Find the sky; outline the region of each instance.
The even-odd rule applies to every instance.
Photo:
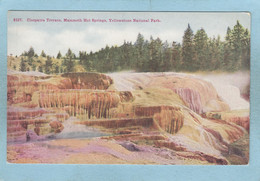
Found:
[[[28,51],[31,46],[39,56],[43,49],[47,55],[56,56],[59,51],[64,56],[69,47],[77,56],[79,51],[95,52],[106,46],[118,46],[122,45],[124,41],[135,42],[138,34],[141,33],[148,41],[152,35],[154,39],[158,37],[163,41],[168,41],[169,45],[174,41],[181,43],[184,32],[189,23],[194,33],[201,28],[204,28],[209,37],[220,36],[223,41],[228,26],[232,28],[236,24],[237,20],[246,28],[250,29],[250,14],[245,12],[234,13],[190,12],[101,12],[75,12],[53,11],[8,11],[8,54],[19,55],[25,51]],[[109,19],[126,20],[131,20],[131,22],[110,22]],[[47,19],[60,19],[62,22],[47,22]],[[64,19],[79,20],[83,22],[65,22]],[[133,19],[142,20],[148,20],[148,22],[134,22]],[[91,20],[93,19],[98,21],[102,20],[107,22],[95,22]],[[45,22],[34,22],[36,21],[45,20]],[[84,18],[91,21],[84,22]],[[160,20],[152,23],[152,20]]]

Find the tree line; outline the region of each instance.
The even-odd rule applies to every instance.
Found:
[[[202,27],[195,34],[189,24],[183,35],[182,43],[162,41],[159,37],[155,39],[151,36],[149,40],[145,40],[143,35],[139,33],[135,42],[134,43],[125,41],[121,46],[107,46],[96,52],[87,53],[86,51],[80,51],[78,57],[69,49],[63,57],[59,51],[56,57],[47,56],[43,50],[40,56],[45,58],[45,63],[35,65],[33,62],[37,61],[38,55],[35,54],[33,48],[31,47],[28,52],[23,52],[20,67],[20,71],[37,70],[48,74],[53,73],[74,72],[77,66],[84,67],[85,71],[112,72],[126,70],[133,70],[139,72],[154,72],[177,71],[187,71],[191,72],[196,71],[210,71],[217,70],[226,71],[249,70],[250,66],[250,32],[237,21],[236,25],[232,29],[228,26],[224,41],[219,36],[215,37],[208,37],[206,32]]]

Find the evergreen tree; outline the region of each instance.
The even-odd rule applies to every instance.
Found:
[[[41,64],[38,68],[39,73],[40,72],[43,72],[43,68]]]
[[[147,40],[145,40],[143,44],[143,48],[142,51],[136,54],[135,55],[134,59],[137,61],[136,64],[137,65],[132,67],[137,71],[142,72],[146,72],[151,71],[150,65],[149,61],[150,63],[150,42]],[[136,47],[135,47],[133,51],[136,51]],[[137,59],[137,57],[139,58],[141,59]]]
[[[224,42],[220,40],[220,36],[211,38],[208,38],[207,34],[203,28],[199,29],[194,36],[192,29],[189,24],[183,35],[182,44],[175,42],[174,41],[170,47],[167,41],[163,43],[160,38],[155,39],[151,36],[150,41],[144,39],[144,36],[140,33],[138,33],[136,41],[134,43],[125,41],[121,46],[107,46],[96,52],[90,52],[89,54],[85,51],[79,51],[79,64],[83,66],[87,71],[110,72],[124,70],[132,70],[145,72],[149,71],[154,72],[162,71],[161,72],[174,70],[175,71],[195,71],[200,70],[205,71],[221,69],[227,71],[234,71],[244,69],[248,70],[250,65],[250,32],[246,29],[237,20],[237,23],[232,30],[228,27]],[[48,73],[73,72],[76,64],[76,56],[69,48],[63,59],[61,67],[57,64],[53,65],[50,57],[48,55],[44,66],[39,59],[36,63],[33,57],[37,56],[34,52],[33,48],[31,47],[28,52],[23,53],[24,58],[20,63],[20,71],[35,70],[37,66],[40,72],[44,67],[44,72]],[[62,56],[59,50],[56,58],[61,60]],[[42,49],[41,56],[46,58],[46,55]]]
[[[26,62],[23,57],[22,59],[21,57],[20,67],[20,71],[25,72],[27,69]]]
[[[232,67],[232,45],[231,30],[229,26],[227,29],[226,37],[225,35],[224,51],[224,60],[223,62],[224,66],[224,70],[230,70]]]
[[[60,70],[59,66],[56,64],[54,66],[54,73],[58,74]]]
[[[51,57],[47,56],[47,60],[46,60],[45,64],[44,68],[45,66],[45,73],[48,74],[52,73],[52,64],[53,66],[52,62]]]
[[[34,63],[32,66],[32,70],[35,71],[36,71],[36,65]]]
[[[155,40],[156,50],[155,48],[156,52],[156,60],[154,60],[158,63],[156,63],[158,66],[156,70],[155,68],[155,71],[160,72],[164,71],[162,69],[162,65],[164,64],[163,59],[163,44],[160,38],[159,37]]]
[[[75,63],[72,59],[69,59],[67,62],[65,71],[68,72],[73,72],[74,71]]]
[[[111,71],[120,71],[123,69],[120,67],[121,55],[120,54],[121,50],[120,52],[120,47],[115,46],[114,49],[114,51],[112,53],[113,59],[114,69]]]
[[[104,58],[104,60],[102,68],[104,72],[106,72],[111,71],[112,67],[112,62],[113,64],[111,57],[112,59],[111,54],[111,49],[107,44],[104,51],[105,60]]]
[[[194,50],[193,39],[194,37],[192,29],[191,30],[189,23],[188,26],[184,33],[182,44],[182,53],[183,69],[186,70],[190,71],[194,71],[194,65],[195,67],[194,58]]]
[[[144,69],[143,68],[145,63],[144,50],[144,36],[140,33],[138,33],[138,34],[135,44],[134,42],[136,56],[135,57],[135,66],[136,64],[135,68],[138,70]]]
[[[22,56],[28,56],[28,54],[25,50],[21,55]]]
[[[41,55],[42,57],[46,57],[46,55],[44,51],[42,49]]]
[[[57,59],[60,59],[62,56],[60,52],[60,50],[57,55]]]
[[[249,29],[246,29],[244,35],[243,34],[242,44],[243,48],[242,52],[243,50],[242,54],[243,52],[242,63],[242,69],[246,69],[249,70],[250,66],[250,34],[248,30]]]
[[[199,30],[198,30],[194,36],[194,48],[195,52],[194,57],[194,70],[198,70],[201,69],[205,70],[210,69],[211,64],[210,66],[208,59],[209,59],[208,53],[208,37],[204,29],[202,28]]]
[[[31,66],[32,66],[32,65],[34,61],[35,60],[31,57],[29,58],[28,59],[28,65]]]
[[[172,46],[172,55],[171,62],[173,69],[173,70],[177,71],[181,70],[182,66],[181,57],[181,47],[180,43],[175,43],[177,42],[173,41]]]
[[[168,42],[166,41],[165,41],[162,46],[162,57],[161,66],[160,64],[161,70],[159,71],[163,71],[162,72],[171,70],[172,66],[171,62],[172,58],[171,55],[172,57],[171,48],[169,46]]]
[[[92,70],[92,65],[91,61],[88,56],[86,52],[87,51],[80,51],[79,54],[79,63],[85,67],[85,70],[89,70],[88,71]]]
[[[150,39],[149,48],[150,53],[149,56],[150,54],[149,61],[149,71],[153,72],[157,72],[160,71],[161,67],[160,67],[162,59],[162,42],[158,37],[155,41],[151,35]]]
[[[72,52],[70,48],[69,48],[66,54],[66,56],[63,62],[63,64],[65,67],[65,72],[73,72],[74,70],[75,63],[74,60],[71,60],[74,58],[74,54]]]
[[[237,23],[234,27],[231,33],[232,43],[232,50],[233,54],[232,61],[232,68],[233,70],[237,70],[241,68],[242,66],[242,61],[243,45],[243,41],[245,33],[245,30],[241,24],[240,24],[238,20]]]
[[[121,67],[124,69],[129,69],[131,60],[131,56],[132,56],[131,52],[131,48],[132,44],[129,42],[124,42],[124,44],[122,46],[122,52],[121,50],[122,56],[122,60]]]
[[[69,48],[66,54],[66,56],[69,60],[70,59],[74,58],[74,56],[70,48]]]
[[[209,55],[209,63],[212,65],[210,70],[214,70],[223,69],[224,65],[224,60],[223,62],[224,56],[224,44],[220,39],[220,37],[219,34],[217,38],[210,39],[209,44],[209,51],[208,49]],[[211,41],[213,42],[210,42]]]
[[[31,46],[29,50],[27,53],[28,57],[31,58],[35,55],[35,54],[34,50]]]

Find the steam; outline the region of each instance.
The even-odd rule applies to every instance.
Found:
[[[217,91],[219,96],[230,106],[231,110],[245,109],[249,109],[249,102],[245,100],[241,97],[241,92],[247,91],[246,90],[250,83],[250,76],[249,72],[237,72],[235,73],[213,73],[205,75],[198,75],[198,77],[210,82],[211,82]]]

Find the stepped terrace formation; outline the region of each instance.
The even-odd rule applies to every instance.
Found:
[[[231,110],[230,106],[221,98],[212,83],[187,74],[165,73],[113,73],[109,74],[93,73],[69,73],[58,75],[48,75],[37,72],[22,72],[8,71],[7,80],[7,138],[8,144],[7,153],[8,161],[14,163],[70,163],[135,164],[248,164],[248,153],[244,148],[248,148],[249,118],[249,110]],[[238,144],[242,145],[244,149],[236,148]]]

